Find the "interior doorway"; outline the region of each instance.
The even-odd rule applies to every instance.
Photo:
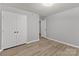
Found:
[[[40,36],[46,38],[46,19],[43,20],[43,18],[40,22],[40,27],[39,25],[40,29]]]

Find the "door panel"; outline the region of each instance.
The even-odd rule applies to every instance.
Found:
[[[18,44],[22,44],[26,43],[27,33],[26,35],[27,28],[26,30],[27,26],[26,21],[27,23],[26,19],[27,21],[26,15],[24,15],[18,14],[17,19],[17,44],[20,45]]]
[[[2,28],[3,26],[2,31],[3,31],[2,34],[2,47],[4,48],[8,48],[16,45],[16,40],[15,42],[16,37],[16,33],[14,33],[16,30],[16,14],[6,11],[3,11],[2,16],[3,20],[2,21]]]
[[[19,14],[6,11],[3,11],[2,14],[2,20],[3,18],[2,23],[2,32],[3,30],[2,35],[2,49],[8,48],[18,45],[25,43],[26,43],[27,34],[26,33],[27,29],[26,31],[27,26],[26,21],[27,23],[26,19],[27,20],[26,16],[24,15]]]

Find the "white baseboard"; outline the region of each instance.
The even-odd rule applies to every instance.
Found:
[[[2,49],[0,49],[0,52],[4,50]]]
[[[65,42],[64,42],[54,39],[47,37],[46,38],[54,41],[57,42],[70,46],[77,48],[79,48],[79,46],[76,46],[76,45]]]
[[[39,41],[39,39],[37,40],[35,40],[27,42],[27,44],[34,42]]]

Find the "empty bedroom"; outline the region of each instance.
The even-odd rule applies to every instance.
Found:
[[[0,3],[0,56],[79,56],[79,3]]]

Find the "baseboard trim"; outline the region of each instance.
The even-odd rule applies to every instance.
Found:
[[[0,49],[0,52],[4,51],[2,50],[4,49]]]
[[[79,48],[79,46],[74,45],[66,42],[64,42],[54,39],[47,37],[46,36],[47,39],[52,40],[56,42],[57,42],[70,46],[77,48]]]
[[[32,43],[40,40],[38,39],[39,40],[35,40],[27,42],[27,44]]]

